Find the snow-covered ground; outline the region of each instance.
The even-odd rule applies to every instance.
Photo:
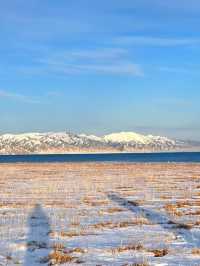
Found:
[[[41,265],[124,265],[183,265],[187,266],[200,264],[200,164],[151,164],[89,163],[65,163],[61,164],[0,164],[0,265],[22,265],[26,266]]]

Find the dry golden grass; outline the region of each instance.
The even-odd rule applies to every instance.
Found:
[[[73,231],[69,231],[51,232],[50,235],[52,237],[57,237],[59,236],[63,237],[67,237],[71,238],[73,237],[82,236],[97,235],[95,232],[89,232],[85,230],[82,230],[78,231],[80,230],[75,231],[71,230]]]
[[[183,214],[183,212],[182,212],[178,210],[177,211],[177,206],[173,204],[166,204],[164,207],[166,211],[170,214],[174,216],[182,216]]]
[[[192,250],[192,254],[195,255],[200,256],[200,249],[199,248],[195,248],[193,249]]]
[[[73,261],[78,258],[75,257],[70,255],[71,254],[66,254],[62,252],[56,250],[51,253],[50,253],[48,257],[42,260],[44,261],[41,262],[49,262],[49,265],[53,265],[60,264],[68,263]]]
[[[98,245],[98,234],[101,235],[98,229],[102,230],[107,229],[117,229],[116,231],[126,227],[159,224],[159,221],[153,220],[142,212],[134,212],[134,207],[141,206],[149,211],[153,210],[168,218],[170,213],[171,225],[166,232],[179,232],[178,229],[190,230],[194,226],[200,226],[199,211],[200,201],[198,198],[200,185],[198,185],[199,180],[200,164],[135,164],[117,163],[114,165],[110,163],[65,163],[53,164],[10,164],[0,165],[0,186],[1,204],[0,202],[1,214],[6,223],[0,226],[7,228],[7,217],[17,217],[16,215],[24,210],[23,221],[17,218],[10,226],[16,226],[19,221],[25,224],[28,216],[35,204],[39,202],[47,214],[54,213],[50,216],[52,232],[49,235],[53,241],[58,242],[53,246],[54,251],[48,259],[56,261],[58,265],[63,261],[77,263],[82,261],[75,257],[79,256],[89,248],[85,242],[85,249],[69,249],[60,243],[62,242],[74,239],[62,239],[62,237],[70,238],[78,236],[97,235],[97,247]],[[124,201],[133,206],[133,211],[125,205],[124,207],[106,197],[108,191],[112,191],[124,199]],[[133,245],[121,247],[113,246],[113,252],[121,252],[137,249],[139,253],[145,256],[143,250]],[[152,254],[156,256],[165,256],[166,250],[155,249]],[[170,234],[168,243],[169,247],[175,240],[176,233],[172,236]],[[125,215],[107,215],[123,212],[129,212],[130,217],[134,217],[134,220]],[[28,248],[42,248],[40,244],[33,243]],[[145,266],[149,263],[134,263],[128,265],[137,266]],[[166,241],[163,228],[159,239]],[[91,224],[98,220],[100,214],[102,223]],[[199,255],[199,251],[194,249],[194,254]],[[189,219],[190,224],[182,224]],[[102,248],[102,252],[107,251],[107,248]],[[153,242],[156,237],[152,236],[152,244]],[[127,234],[125,238],[133,237]],[[184,217],[189,214],[192,217]],[[59,228],[59,223],[66,223],[61,225]],[[134,197],[136,201],[130,200]],[[52,208],[52,212],[48,210]],[[143,226],[142,229],[147,230]]]
[[[200,215],[200,211],[198,209],[197,211],[189,212],[188,212],[184,215],[188,215],[195,216]]]
[[[65,245],[61,243],[54,243],[52,246],[53,249],[56,250],[64,250],[65,249]]]
[[[149,266],[149,264],[145,262],[144,263],[140,263],[126,264],[121,265],[123,266]]]
[[[147,219],[143,218],[135,218],[137,219],[132,219],[131,221],[131,219],[126,221],[116,222],[109,221],[107,222],[103,222],[91,225],[92,228],[99,229],[110,229],[119,228],[123,228],[131,226],[142,225],[146,224],[149,225],[150,223]]]
[[[81,248],[77,248],[79,247],[73,249],[70,251],[77,253],[83,253],[81,254],[86,253],[86,252],[87,251]]]
[[[123,212],[124,210],[124,209],[117,207],[112,207],[114,208],[109,208],[106,210],[104,212],[112,214],[112,213]]]
[[[188,207],[192,205],[192,202],[188,201],[179,201],[181,202],[176,202],[176,204],[175,204],[177,208],[183,208]]]
[[[150,250],[150,253],[151,251],[154,255],[154,257],[164,257],[165,256],[170,252],[166,249],[153,249],[155,250]]]
[[[61,231],[60,234],[61,237],[71,237],[82,236],[87,235],[85,233],[81,232],[71,231],[67,232]]]
[[[94,207],[99,206],[103,206],[108,205],[108,201],[106,200],[96,200],[96,201],[89,199],[84,199],[83,202],[84,203],[90,206]]]
[[[66,249],[62,244],[58,243],[54,244],[54,250],[46,257],[42,258],[40,262],[43,263],[48,263],[49,266],[54,265],[58,265],[71,262],[79,264],[84,262],[78,258],[79,257],[72,255],[75,253],[80,253],[82,254],[86,252],[86,251],[81,248]]]
[[[194,179],[199,179],[200,177],[200,176],[193,175],[191,178]]]
[[[136,245],[133,245],[123,246],[115,248],[114,248],[110,251],[115,254],[115,253],[119,253],[127,251],[134,251],[138,250],[136,251],[142,250],[144,249],[142,245],[140,244]]]
[[[199,221],[195,221],[194,226],[200,226],[200,221],[198,220]]]
[[[70,248],[66,248],[65,245],[64,245],[61,243],[54,243],[52,247],[55,251],[61,251],[68,254],[71,253],[75,253],[73,252],[78,253],[82,253],[82,254],[86,252],[87,251],[83,249],[78,247],[69,249]]]

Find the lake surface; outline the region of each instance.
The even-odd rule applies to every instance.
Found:
[[[136,162],[140,163],[141,162],[148,163],[155,162],[166,163],[170,162],[191,163],[196,163],[200,162],[200,152],[175,152],[171,153],[127,153],[105,154],[67,154],[35,155],[0,155],[0,163],[16,163],[27,162],[31,163],[62,162]]]

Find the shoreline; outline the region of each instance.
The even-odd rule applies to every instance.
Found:
[[[46,152],[38,153],[10,153],[8,154],[0,153],[0,156],[50,156],[69,155],[112,155],[119,154],[117,155],[126,154],[166,154],[174,153],[172,154],[178,153],[176,154],[183,153],[200,153],[200,149],[194,150],[189,150],[185,149],[183,150],[171,150],[153,151],[126,151],[122,152],[118,151],[106,152],[108,151],[97,152],[93,151],[89,152],[72,152],[54,153],[44,153]]]

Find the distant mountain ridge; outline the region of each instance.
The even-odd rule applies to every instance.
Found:
[[[126,132],[114,133],[100,137],[94,135],[78,134],[63,132],[53,133],[55,132],[49,132],[45,133],[36,133],[14,134],[8,134],[0,135],[0,154],[24,154],[59,153],[74,153],[107,152],[148,152],[182,150],[186,150],[200,147],[200,143],[196,142],[175,140],[162,136],[144,135],[133,132]]]

